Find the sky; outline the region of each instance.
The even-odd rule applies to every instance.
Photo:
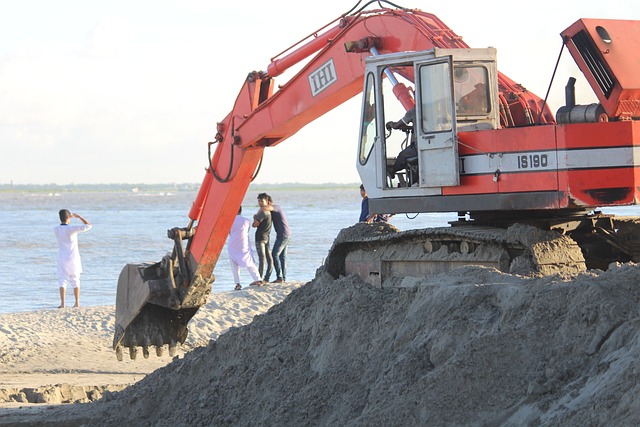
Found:
[[[329,0],[301,3],[288,0],[225,2],[210,0],[19,0],[0,0],[0,184],[201,183],[207,163],[207,144],[215,134],[215,124],[228,114],[248,72],[266,69],[271,58],[349,10],[357,0]],[[401,0],[393,3],[433,13],[472,47],[495,47],[498,52],[498,70],[543,98],[546,94],[561,45],[560,32],[580,18],[640,19],[640,9],[635,0],[604,2],[600,0],[542,0],[526,3],[500,0],[485,2],[466,0],[451,1]],[[265,151],[263,166],[254,183],[351,183],[360,182],[355,168],[360,96],[311,123],[287,141]],[[553,112],[564,103],[564,86],[571,75],[578,78],[577,103],[596,102],[566,50],[548,98]],[[276,86],[287,80],[276,79]]]

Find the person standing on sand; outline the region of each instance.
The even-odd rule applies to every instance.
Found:
[[[255,235],[255,244],[258,257],[258,268],[260,276],[264,282],[269,282],[270,277],[273,269],[273,257],[269,246],[270,234],[272,227],[272,222],[271,211],[261,209],[268,205],[268,195],[265,193],[259,193],[257,199],[260,208],[253,218],[252,227],[256,228]]]
[[[242,290],[239,277],[240,267],[245,267],[254,280],[249,286],[258,286],[262,285],[254,259],[251,250],[249,235],[250,221],[241,215],[242,211],[242,207],[240,207],[229,234],[229,238],[227,246],[232,272],[236,285],[234,290]]]
[[[291,235],[286,215],[280,206],[273,204],[272,196],[266,195],[268,204],[261,209],[271,212],[273,227],[276,232],[276,238],[272,250],[273,262],[277,277],[272,283],[281,283],[286,282],[287,260],[287,249]]]
[[[92,226],[89,222],[78,214],[72,213],[69,210],[63,209],[59,211],[60,225],[54,227],[54,231],[58,244],[57,269],[59,290],[61,302],[59,308],[65,308],[66,286],[71,285],[74,291],[75,303],[74,307],[79,307],[80,289],[80,275],[82,271],[81,259],[78,247],[78,233],[90,230]],[[84,225],[69,225],[72,218],[78,218]]]

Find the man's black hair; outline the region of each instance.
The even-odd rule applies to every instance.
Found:
[[[257,198],[260,199],[266,199],[269,203],[273,203],[273,200],[271,196],[266,193],[260,193]]]
[[[71,216],[71,215],[70,211],[66,209],[63,209],[59,211],[59,216],[61,223],[65,223]]]

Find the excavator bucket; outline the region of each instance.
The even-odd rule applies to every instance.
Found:
[[[144,358],[149,357],[149,346],[155,346],[157,355],[162,355],[164,344],[168,345],[170,356],[174,355],[178,344],[184,343],[188,334],[187,323],[199,309],[199,305],[186,307],[182,306],[180,296],[173,279],[170,257],[165,257],[161,263],[127,264],[120,274],[117,288],[115,329],[113,345],[118,360],[123,360],[123,348],[128,346],[131,359],[136,359],[138,347],[142,347]]]

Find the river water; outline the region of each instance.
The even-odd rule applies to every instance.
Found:
[[[84,271],[81,277],[81,306],[115,305],[117,281],[121,270],[126,263],[157,262],[172,249],[172,241],[165,236],[168,228],[187,226],[188,213],[196,194],[193,185],[184,189],[177,187],[162,191],[131,188],[127,190],[102,187],[98,190],[58,189],[52,190],[12,190],[0,192],[0,287],[3,302],[0,306],[0,313],[18,312],[55,308],[59,303],[56,273],[56,258],[57,246],[52,228],[59,223],[58,210],[65,208],[80,214],[92,223],[93,229],[78,236]],[[289,247],[288,280],[309,281],[315,276],[316,269],[321,265],[335,237],[340,230],[357,222],[360,208],[360,197],[358,185],[352,186],[291,186],[251,188],[243,203],[243,214],[250,218],[257,208],[256,199],[258,192],[267,191],[286,212],[293,234]],[[423,214],[412,220],[400,214],[392,219],[393,224],[403,230],[431,226],[442,226],[454,218],[453,214]],[[231,291],[234,285],[225,247],[215,269],[214,292]],[[245,286],[252,280],[244,269],[240,276]],[[73,305],[72,292],[67,291],[67,305]],[[76,218],[71,223],[80,223]]]

